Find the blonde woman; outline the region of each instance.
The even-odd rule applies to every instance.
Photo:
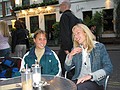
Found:
[[[10,46],[8,42],[9,40],[10,35],[9,28],[7,24],[7,22],[2,20],[1,22],[0,20],[0,57],[9,57],[10,51]]]
[[[69,71],[71,67],[75,66],[75,73],[72,79],[77,85],[77,89],[80,90],[103,90],[105,80],[106,76],[111,74],[113,68],[108,54],[105,47],[102,43],[98,42],[95,41],[95,37],[86,25],[82,24],[78,24],[74,26],[72,30],[73,36],[73,41],[74,47],[71,52],[67,55],[65,63],[65,67],[67,71]]]

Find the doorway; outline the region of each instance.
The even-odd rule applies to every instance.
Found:
[[[45,30],[47,34],[47,37],[48,41],[52,41],[53,39],[53,30],[52,26],[56,21],[56,15],[54,14],[50,14],[48,15],[44,15],[45,21]]]

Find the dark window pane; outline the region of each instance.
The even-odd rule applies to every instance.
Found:
[[[22,22],[26,23],[25,20],[25,18],[19,18],[19,20],[24,21]]]
[[[38,16],[34,16],[30,17],[30,29],[31,33],[34,33],[39,27],[39,21]]]
[[[92,16],[92,11],[84,11],[83,14],[83,20],[87,17],[89,16],[91,20]]]
[[[113,31],[113,9],[106,9],[108,10],[104,10],[103,17],[104,21],[103,19],[104,22],[103,23],[103,30],[106,31]]]
[[[52,26],[56,21],[56,15],[54,14],[51,14],[43,16],[45,17],[45,29],[47,33],[48,37],[47,35],[48,40],[52,40],[53,38],[53,33],[52,35],[53,30]]]
[[[30,5],[30,0],[22,0],[22,5]]]
[[[43,2],[48,2],[55,1],[57,0],[43,0]]]

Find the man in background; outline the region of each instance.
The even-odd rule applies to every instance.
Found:
[[[62,73],[63,77],[65,73],[64,63],[67,53],[68,55],[71,50],[73,46],[72,37],[72,27],[78,23],[80,22],[78,18],[74,15],[70,9],[71,8],[71,4],[70,1],[63,1],[60,5],[60,13],[62,13],[62,15],[60,19],[60,36],[61,44],[60,49],[58,55],[59,58],[61,63],[62,71]]]

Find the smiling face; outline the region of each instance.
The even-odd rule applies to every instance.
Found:
[[[36,48],[42,49],[43,48],[46,46],[47,40],[46,35],[42,33],[39,33],[35,36],[37,37],[33,39],[36,46]]]
[[[82,30],[84,29],[80,28],[76,27],[73,31],[73,36],[74,40],[80,44],[84,44],[86,39],[86,33]]]

